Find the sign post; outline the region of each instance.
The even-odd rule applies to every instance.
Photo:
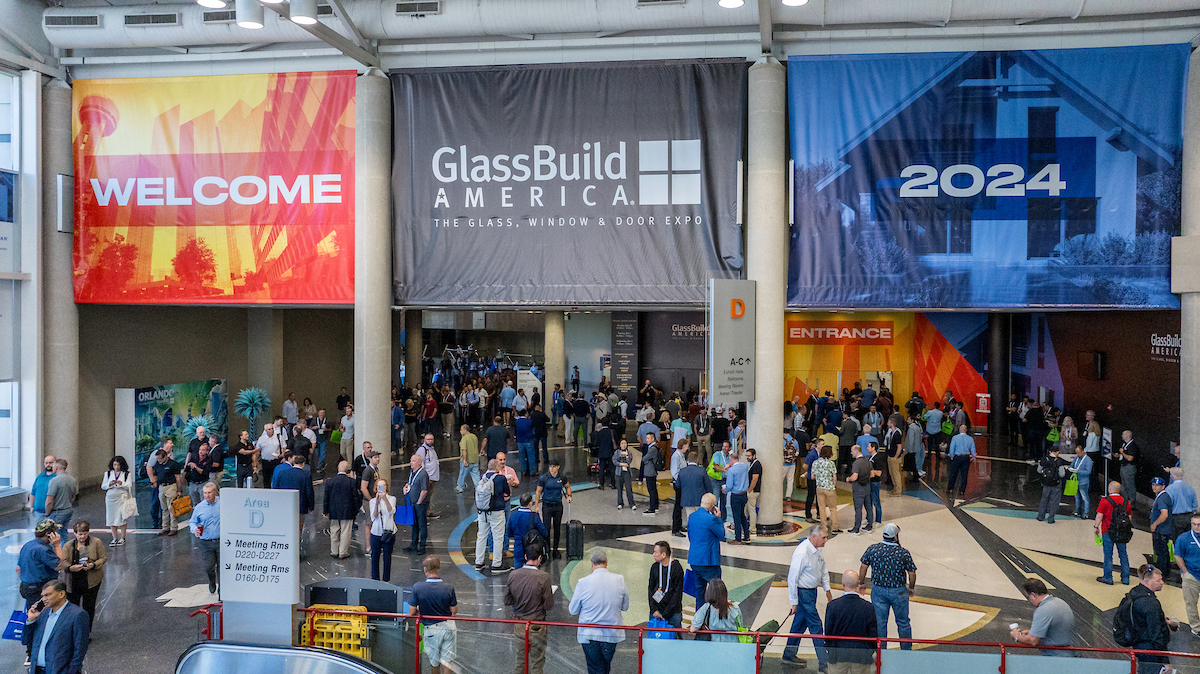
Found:
[[[709,279],[707,296],[709,328],[708,357],[708,380],[710,399],[713,403],[736,403],[753,401],[755,397],[755,375],[753,359],[755,355],[755,308],[756,286],[754,281],[740,280]]]
[[[224,615],[230,633],[240,634],[238,639],[263,643],[292,645],[292,605],[300,602],[299,563],[299,492],[291,490],[225,488],[221,490],[221,527],[220,582]]]

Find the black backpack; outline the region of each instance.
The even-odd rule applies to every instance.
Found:
[[[531,525],[522,538],[522,549],[526,552],[533,549],[536,545],[544,554],[548,549],[548,545],[546,540],[538,529],[532,525],[532,520]]]
[[[655,459],[655,465],[656,471],[664,471],[667,467],[667,459],[666,455],[661,447],[658,446]]]
[[[1107,496],[1105,498],[1113,508],[1113,512],[1110,524],[1107,532],[1110,539],[1117,544],[1124,544],[1129,542],[1132,538],[1132,524],[1124,502],[1119,507],[1111,497]]]
[[[1127,593],[1120,603],[1114,615],[1113,622],[1113,638],[1118,645],[1127,648],[1132,647],[1138,643],[1138,630],[1135,623],[1133,612],[1135,599]]]

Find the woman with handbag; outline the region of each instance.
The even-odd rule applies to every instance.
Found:
[[[62,546],[63,552],[68,563],[66,570],[67,599],[85,610],[89,618],[89,628],[94,621],[95,607],[101,584],[104,578],[104,566],[107,561],[106,551],[103,544],[98,538],[90,536],[90,524],[85,520],[77,520],[73,526],[74,538]]]
[[[1084,444],[1078,444],[1075,448],[1075,456],[1067,468],[1071,474],[1066,487],[1067,492],[1072,489],[1069,481],[1073,480],[1077,483],[1075,487],[1075,509],[1072,514],[1083,519],[1089,519],[1090,506],[1089,499],[1090,482],[1093,466],[1092,459],[1086,454]]]
[[[726,631],[740,631],[741,623],[741,611],[737,603],[729,600],[726,586],[721,578],[709,580],[705,594],[705,604],[696,611],[689,630],[694,633],[703,630]],[[696,640],[737,643],[739,639],[738,635],[726,634],[717,635],[697,635]]]
[[[106,524],[110,527],[112,534],[111,546],[124,545],[127,528],[127,520],[139,514],[134,495],[134,482],[129,471],[127,462],[124,457],[117,455],[110,463],[110,469],[102,478],[101,487],[106,493]]]
[[[376,494],[370,501],[370,515],[372,523],[370,533],[371,565],[371,579],[381,581],[380,566],[380,559],[382,555],[382,581],[390,582],[391,563],[396,533],[395,515],[397,499],[388,493],[388,482],[381,479],[376,482]]]

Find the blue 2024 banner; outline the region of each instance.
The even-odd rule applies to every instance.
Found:
[[[1187,44],[1128,48],[814,57],[791,57],[788,64],[789,106],[794,177],[794,221],[791,232],[788,304],[794,307],[929,308],[1072,307],[1178,308],[1178,298],[1170,293],[1170,238],[1179,232],[1183,110],[1188,58]]]

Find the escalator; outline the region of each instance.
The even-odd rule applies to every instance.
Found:
[[[175,670],[176,674],[222,674],[228,672],[243,672],[257,674],[392,674],[389,670],[366,660],[328,649],[307,647],[265,646],[224,641],[204,641],[191,646],[180,656]]]

